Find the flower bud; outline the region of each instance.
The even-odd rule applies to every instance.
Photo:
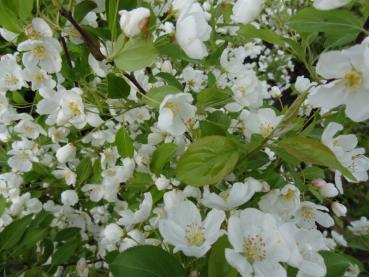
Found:
[[[133,37],[138,35],[143,32],[144,34],[146,31],[149,20],[150,15],[150,11],[149,9],[140,7],[141,8],[134,9],[130,11],[123,10],[119,12],[120,16],[121,16],[120,21],[120,27],[127,37]]]
[[[276,86],[273,86],[271,89],[270,93],[271,97],[276,98],[277,98],[281,97],[282,93],[280,89]]]
[[[312,183],[315,187],[319,188],[322,187],[327,184],[323,179],[314,179],[313,181],[312,179]]]
[[[123,235],[123,231],[117,224],[113,223],[107,225],[104,230],[103,233],[105,238],[111,242],[115,243],[118,242]]]
[[[57,160],[61,163],[65,163],[71,160],[75,157],[76,153],[76,147],[70,143],[62,147],[57,150],[56,155]]]
[[[173,69],[172,70],[172,65],[170,61],[168,60],[167,60],[163,62],[161,67],[161,71],[167,73],[171,73]]]
[[[75,205],[79,200],[78,194],[73,190],[65,190],[67,191],[63,191],[61,195],[61,201],[64,205],[71,206]]]
[[[328,198],[332,198],[338,195],[338,191],[335,186],[334,184],[330,183],[325,183],[325,184],[320,187],[319,186],[319,191],[322,196]]]
[[[298,92],[302,93],[308,91],[311,85],[312,85],[309,79],[304,77],[305,76],[298,76],[295,83],[295,88]]]
[[[347,208],[342,204],[337,201],[334,201],[331,206],[331,208],[335,215],[339,217],[345,216],[347,212]]]

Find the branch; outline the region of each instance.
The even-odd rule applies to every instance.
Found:
[[[60,41],[62,45],[62,47],[64,51],[68,65],[73,69],[73,67],[71,59],[66,43],[65,39],[61,34],[60,36]]]
[[[141,93],[145,94],[147,93],[145,89],[141,86],[135,77],[133,73],[127,74],[129,73],[127,73],[122,74],[133,83]]]
[[[363,31],[359,33],[355,41],[357,43],[355,44],[360,44],[366,37],[366,33]],[[369,30],[369,16],[363,26],[363,29],[368,30]]]
[[[105,59],[106,57],[101,53],[100,48],[88,35],[81,27],[78,23],[73,17],[71,13],[63,8],[62,7],[59,11],[61,15],[67,19],[75,28],[80,34],[82,39],[90,50],[92,55],[94,56],[96,60],[101,61]]]

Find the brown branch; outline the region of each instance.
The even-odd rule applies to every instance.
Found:
[[[366,33],[363,31],[359,33],[355,41],[357,43],[355,44],[360,44],[366,37]],[[369,16],[363,26],[363,29],[368,30],[369,30]]]
[[[147,93],[145,89],[141,86],[135,77],[133,73],[127,74],[129,73],[127,73],[122,74],[133,83],[141,93],[145,94]]]
[[[60,37],[60,41],[66,57],[67,62],[70,67],[71,68],[73,69],[72,61],[66,44],[65,38],[61,35]]]
[[[82,39],[90,50],[92,55],[94,56],[96,60],[101,61],[105,59],[106,57],[101,53],[100,48],[89,36],[81,27],[78,23],[73,17],[71,13],[63,8],[62,7],[59,11],[61,15],[67,19],[75,28],[80,34]]]

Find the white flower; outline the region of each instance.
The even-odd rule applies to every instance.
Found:
[[[207,48],[203,42],[209,40],[211,32],[211,28],[207,22],[204,11],[203,10],[199,3],[194,3],[181,12],[176,24],[176,39],[178,43],[184,51],[190,58],[197,59],[202,59],[208,55]]]
[[[316,223],[326,228],[328,228],[334,225],[334,221],[332,217],[328,213],[329,209],[324,206],[318,205],[308,201],[302,202],[300,207],[296,213],[296,221],[297,225],[303,228],[310,229],[316,228]]]
[[[16,63],[15,57],[8,55],[10,56],[1,57],[0,62],[0,91],[13,91],[21,89],[25,84],[23,73],[20,66]]]
[[[232,20],[236,23],[242,23],[244,24],[249,23],[256,19],[258,17],[262,10],[264,2],[264,0],[238,0],[234,5],[232,11]]]
[[[52,30],[48,24],[41,18],[33,18],[31,23],[25,28],[25,32],[28,37],[33,40],[42,40],[46,38],[51,38],[53,34]]]
[[[258,204],[261,210],[265,212],[278,215],[285,219],[292,217],[300,206],[300,192],[298,188],[292,184],[288,184],[281,189],[275,189],[264,195],[260,200]]]
[[[367,218],[365,217],[361,217],[360,220],[352,221],[351,220],[350,225],[348,228],[352,233],[358,236],[364,236],[369,234],[369,222]]]
[[[345,166],[353,175],[356,179],[356,181],[352,180],[345,176],[348,181],[353,182],[367,181],[369,178],[367,171],[369,170],[369,158],[368,158],[362,154],[366,153],[364,148],[356,148],[358,141],[356,135],[350,134],[340,135],[336,136],[336,132],[343,130],[343,126],[335,122],[331,122],[325,129],[322,135],[321,139],[324,144],[331,149],[343,166]],[[336,171],[336,185],[341,194],[343,191],[341,180],[341,173],[338,171]]]
[[[14,127],[14,131],[21,135],[30,139],[36,139],[41,134],[46,135],[46,133],[41,126],[27,119],[23,120],[22,120]]]
[[[80,94],[83,92],[78,88],[74,88],[67,91],[58,92],[61,93],[60,107],[62,108],[58,111],[57,120],[57,125],[63,125],[68,122],[75,126],[76,128],[80,129],[84,127],[86,123],[86,116],[84,112],[84,104]]]
[[[271,135],[281,120],[283,116],[277,116],[274,110],[270,108],[262,108],[255,112],[251,112],[246,110],[243,110],[240,116],[242,122],[244,127],[244,134],[247,139],[250,139],[252,134],[260,134],[265,138]]]
[[[358,265],[356,264],[350,264],[348,268],[345,272],[343,276],[344,277],[358,277],[360,273],[360,269]]]
[[[61,168],[54,171],[53,170],[53,175],[57,178],[61,179],[62,178],[64,179],[66,184],[69,185],[75,185],[77,176],[72,170],[67,167],[61,167]]]
[[[66,190],[62,192],[61,197],[61,201],[64,205],[71,206],[75,205],[79,200],[78,194],[73,190]]]
[[[203,198],[200,202],[205,206],[210,208],[214,208],[222,210],[231,210],[238,207],[242,205],[251,199],[256,192],[262,191],[265,185],[259,181],[251,177],[250,177],[243,183],[235,183],[230,189],[223,191],[218,195],[215,193],[211,193],[207,185],[204,189]]]
[[[18,34],[16,33],[14,33],[4,28],[0,28],[0,34],[6,41],[11,42],[15,40],[18,36]]]
[[[109,242],[114,243],[118,242],[120,240],[123,235],[123,231],[121,228],[121,227],[114,223],[110,223],[112,224],[107,225],[103,231],[103,234],[104,236]]]
[[[199,258],[205,255],[206,253],[220,236],[224,233],[220,228],[221,225],[225,218],[225,212],[213,209],[209,212],[205,220],[202,221],[200,213],[196,206],[191,201],[184,201],[168,210],[168,218],[160,220],[159,225],[159,230],[164,239],[164,241],[174,246],[174,252],[182,251],[187,256],[193,256]]]
[[[123,10],[119,12],[120,16],[121,16],[120,21],[120,26],[122,30],[127,37],[133,37],[138,35],[141,33],[145,32],[149,19],[150,15],[150,10],[146,8],[140,7],[129,11]]]
[[[27,172],[31,170],[32,168],[32,162],[38,162],[38,158],[36,156],[34,152],[34,144],[30,141],[24,140],[22,141],[18,141],[13,143],[12,145],[12,149],[7,153],[12,156],[8,159],[8,164],[12,169],[16,171]]]
[[[60,54],[61,50],[61,46],[57,40],[52,38],[48,38],[44,40],[27,40],[23,42],[18,45],[18,51],[23,52],[22,62],[26,67],[33,68],[38,65],[44,70],[49,73],[55,73],[61,71],[61,58]]]
[[[192,95],[188,93],[178,93],[176,94],[169,95],[164,98],[160,106],[159,116],[158,121],[158,127],[163,130],[174,136],[179,136],[183,134],[186,130],[186,124],[190,123],[194,117],[196,112],[196,107],[191,104],[193,100]]]
[[[69,143],[64,146],[60,148],[56,151],[56,157],[58,161],[59,162],[63,164],[75,158],[76,152],[76,148],[73,144]]]
[[[284,224],[280,227],[282,233],[287,240],[293,240],[293,244],[290,244],[291,255],[288,261],[288,264],[299,269],[297,276],[300,277],[321,277],[325,276],[326,272],[326,268],[323,257],[317,252],[323,250],[328,250],[326,245],[324,236],[317,230],[313,229],[309,230],[301,229],[297,228],[294,224],[288,223]]]
[[[26,68],[23,73],[24,73],[24,79],[32,83],[32,90],[36,91],[42,88],[47,89],[52,89],[56,86],[56,82],[52,79],[50,75],[48,75],[46,71],[38,68],[39,67],[35,67],[31,68]]]
[[[275,220],[271,214],[267,214],[253,208],[249,208],[242,211],[239,216],[233,215],[230,217],[228,225],[228,237],[233,249],[225,249],[225,256],[227,261],[231,266],[235,267],[242,277],[252,276],[287,276],[284,267],[278,263],[288,261],[290,253],[288,246],[280,232]]]
[[[314,7],[315,8],[319,10],[329,10],[338,8],[343,6],[352,1],[350,0],[315,0],[313,5]]]
[[[118,224],[126,226],[128,228],[133,225],[141,223],[148,219],[150,215],[153,203],[152,196],[150,192],[148,192],[144,194],[144,199],[141,203],[138,210],[134,212],[130,210],[125,210],[121,212],[120,213],[121,218],[119,219]]]
[[[233,98],[237,102],[226,105],[226,108],[232,112],[239,111],[244,107],[258,108],[262,105],[264,97],[266,99],[266,95],[263,90],[261,83],[253,70],[247,70],[242,73],[237,79],[232,88],[233,94]],[[238,103],[238,107],[234,106]]]
[[[204,88],[206,86],[207,78],[206,74],[202,71],[201,70],[197,70],[190,66],[187,66],[182,72],[182,76],[183,80],[187,83],[186,87],[186,91],[193,91],[197,92]]]
[[[346,106],[345,112],[347,117],[354,121],[362,121],[369,118],[369,105],[367,105],[369,98],[369,67],[365,62],[368,49],[368,45],[369,41],[364,41],[361,45],[357,45],[342,51],[332,51],[321,54],[316,67],[316,72],[327,80],[334,79],[334,80],[326,84],[316,87],[310,94],[308,98],[309,103],[315,107],[319,107],[324,109],[325,112],[342,105]]]

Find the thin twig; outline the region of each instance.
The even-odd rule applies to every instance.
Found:
[[[75,28],[80,34],[82,39],[90,50],[92,55],[94,56],[96,60],[101,61],[105,59],[106,57],[102,53],[100,49],[99,45],[97,45],[81,27],[78,23],[73,17],[71,13],[63,8],[62,7],[59,11],[61,15],[67,19]]]
[[[129,73],[127,73],[122,74],[133,83],[141,93],[145,94],[147,93],[145,89],[141,86],[135,77],[133,73],[127,74]]]
[[[71,69],[73,69],[72,61],[66,44],[65,38],[61,35],[60,37],[60,41],[66,57],[67,62]]]
[[[355,41],[358,45],[359,44],[366,38],[366,33],[363,31],[359,33]],[[363,26],[363,29],[368,30],[369,30],[369,16]]]

